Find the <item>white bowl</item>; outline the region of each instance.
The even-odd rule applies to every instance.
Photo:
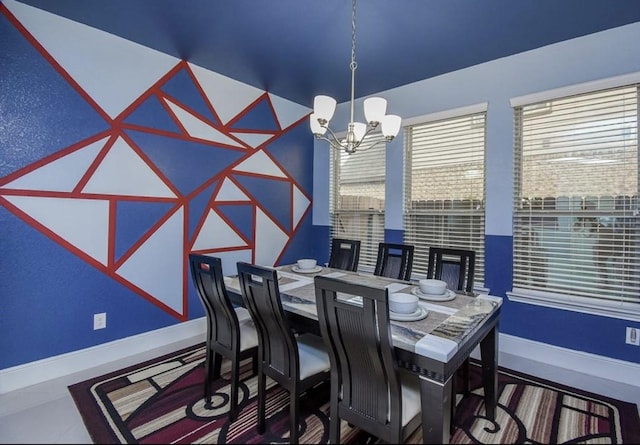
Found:
[[[300,269],[306,270],[313,269],[315,268],[317,264],[317,260],[313,259],[301,259],[297,260],[297,267]]]
[[[447,283],[445,281],[433,279],[421,279],[418,284],[420,289],[422,293],[426,294],[435,295],[441,295],[445,293],[447,287]]]
[[[408,314],[414,313],[418,307],[418,297],[412,294],[402,293],[393,293],[389,295],[389,307],[390,311],[397,313]]]

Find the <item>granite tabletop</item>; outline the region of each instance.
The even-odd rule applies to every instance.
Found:
[[[426,317],[413,321],[391,320],[391,329],[394,345],[437,360],[446,361],[458,350],[458,346],[501,306],[502,298],[484,294],[475,295],[457,294],[447,301],[427,301],[421,298],[418,304],[427,311]],[[351,272],[319,266],[316,273],[299,273],[293,264],[274,268],[278,271],[278,283],[282,299],[283,307],[287,310],[317,320],[315,298],[314,277],[318,275],[333,277],[373,287],[387,287],[390,294],[395,292],[412,293],[417,292],[417,282],[406,282],[359,272]],[[239,293],[240,289],[237,277],[226,277],[225,281],[228,289]]]

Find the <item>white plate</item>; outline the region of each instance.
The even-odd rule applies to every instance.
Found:
[[[448,301],[452,300],[456,298],[456,294],[451,290],[447,289],[444,294],[439,295],[427,294],[423,293],[417,286],[412,289],[411,293],[421,298],[419,299],[430,301]]]
[[[389,310],[390,319],[397,321],[415,321],[423,319],[428,315],[429,311],[421,306],[419,305],[417,310],[414,313],[406,314],[397,313]]]
[[[294,265],[293,267],[292,265],[292,271],[298,273],[316,273],[322,270],[322,267],[320,266],[316,266],[315,268],[309,269],[301,269]]]

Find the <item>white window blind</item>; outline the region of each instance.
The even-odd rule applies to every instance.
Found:
[[[514,289],[557,296],[558,300],[594,299],[624,304],[640,302],[640,231],[638,209],[638,84],[515,107],[514,285]]]
[[[476,265],[474,283],[478,285],[484,282],[484,238],[485,216],[484,204],[485,176],[485,128],[486,112],[476,113],[408,126],[405,130],[406,170],[405,187],[404,243],[415,245],[413,272],[414,276],[425,276],[427,271],[429,247],[433,246],[472,250],[476,251]]]
[[[333,193],[332,238],[341,238],[361,240],[361,249],[359,263],[359,269],[373,269],[376,263],[378,244],[384,240],[385,180],[385,161],[386,143],[370,146],[382,138],[381,133],[375,133],[366,137],[361,147],[355,153],[350,155],[342,151],[335,151],[333,159]]]

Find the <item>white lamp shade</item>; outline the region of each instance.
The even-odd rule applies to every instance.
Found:
[[[366,121],[371,124],[375,123],[376,124],[382,122],[383,117],[385,116],[387,103],[386,99],[378,97],[372,97],[364,100],[364,110]]]
[[[323,95],[319,95],[314,98],[314,112],[317,119],[323,119],[329,122],[333,116],[335,111],[336,105],[336,100],[331,97]]]
[[[354,124],[353,131],[356,141],[361,142],[366,132],[367,126],[363,123],[357,122],[355,123]]]
[[[312,113],[310,116],[310,126],[311,130],[314,135],[323,135],[326,131],[326,127],[322,127],[318,121],[317,118],[316,113]]]
[[[381,124],[381,130],[383,135],[387,138],[394,138],[399,132],[401,125],[402,120],[400,116],[394,115],[387,115],[382,118]]]

